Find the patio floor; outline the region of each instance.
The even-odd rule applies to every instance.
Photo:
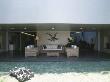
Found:
[[[61,62],[66,61],[102,61],[100,60],[109,61],[110,59],[110,54],[105,53],[101,53],[100,51],[100,53],[95,51],[80,51],[79,53],[79,57],[78,58],[76,57],[71,57],[67,58],[66,55],[67,54],[60,54],[60,56],[58,57],[52,57],[48,56],[45,54],[40,54],[39,56],[35,57],[26,57],[28,58],[20,57],[9,57],[9,54],[7,53],[1,53],[0,56],[0,61],[19,61],[17,62],[22,61],[35,61],[42,62],[46,61],[44,62],[48,61],[46,62],[50,61],[54,62],[57,61]]]

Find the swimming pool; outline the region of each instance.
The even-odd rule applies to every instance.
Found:
[[[3,77],[1,76],[7,75],[9,70],[15,67],[25,67],[30,69],[36,74],[36,78],[40,77],[41,79],[45,81],[40,81],[39,79],[39,82],[54,82],[54,80],[52,79],[56,79],[55,82],[68,82],[66,81],[70,82],[74,82],[72,81],[79,82],[83,82],[78,80],[83,79],[84,81],[88,82],[110,82],[110,79],[107,77],[110,77],[110,61],[74,61],[72,62],[66,61],[64,62],[0,62],[0,76]],[[95,78],[100,80],[98,81],[99,80],[93,81],[93,80],[91,81],[92,78],[93,79]],[[88,78],[91,80],[86,81],[87,78]],[[52,80],[46,81],[46,80],[50,79]],[[67,79],[67,80],[65,79],[66,77]],[[103,79],[103,80],[101,80],[99,79]],[[104,79],[106,81],[103,81]],[[35,78],[34,79],[35,81]],[[85,77],[85,80],[84,79]]]

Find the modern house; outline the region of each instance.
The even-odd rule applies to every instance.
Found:
[[[43,52],[42,49],[50,45],[54,45],[55,49],[56,45],[61,47],[59,49],[63,47],[71,47],[68,43],[68,38],[74,38],[74,40],[73,45],[77,45],[78,46],[80,50],[92,50],[100,52],[109,53],[110,53],[109,48],[110,50],[110,12],[109,5],[110,1],[98,0],[90,0],[88,3],[88,0],[44,0],[29,0],[31,1],[23,0],[8,0],[10,1],[2,0],[4,1],[0,1],[0,52],[2,57],[6,52],[10,58],[10,53],[13,54],[12,57],[17,56],[25,56],[26,50],[26,48],[32,47],[33,48],[37,48],[38,52],[39,53]],[[59,55],[58,54],[57,50],[55,50],[54,54]],[[54,53],[52,52],[47,54],[50,55]],[[30,52],[32,51],[27,51]]]

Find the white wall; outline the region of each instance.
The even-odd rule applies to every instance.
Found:
[[[110,0],[77,0],[0,0],[0,23],[76,23],[93,24],[110,24]]]
[[[38,31],[37,34],[39,37],[39,39],[37,43],[38,45],[49,44],[55,44],[66,45],[68,43],[68,39],[70,36],[70,32],[68,31]],[[50,38],[49,35],[45,34],[47,33],[49,33],[53,34],[57,32],[59,34],[56,35],[56,38],[58,38],[58,40],[54,41],[47,40]]]

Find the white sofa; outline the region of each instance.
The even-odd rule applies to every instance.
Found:
[[[43,45],[43,50],[62,50],[62,46],[60,45],[55,45],[51,44],[49,45]]]
[[[51,44],[47,45],[43,45],[43,50],[42,48],[43,52],[47,53],[47,56],[59,56],[61,51],[63,50],[63,47],[60,45]]]

